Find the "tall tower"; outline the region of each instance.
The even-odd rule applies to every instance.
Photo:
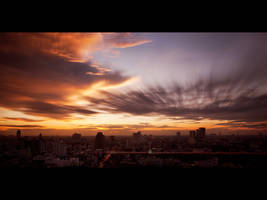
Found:
[[[200,127],[198,130],[199,135],[200,137],[204,137],[206,133],[206,129],[204,127]]]
[[[78,133],[74,133],[72,136],[72,141],[75,143],[79,143],[80,141],[81,143],[82,135]]]
[[[102,132],[98,132],[95,139],[95,149],[104,149],[105,147],[105,137]]]
[[[18,140],[19,139],[21,138],[21,131],[19,130],[18,129],[16,135]]]

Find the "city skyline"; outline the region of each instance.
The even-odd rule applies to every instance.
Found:
[[[267,107],[267,33],[159,33],[0,33],[0,63],[1,67],[0,78],[0,134],[15,134],[19,128],[24,135],[37,135],[41,133],[51,135],[72,135],[75,131],[85,135],[93,135],[97,132],[103,132],[108,135],[128,135],[138,131],[151,135],[174,134],[178,131],[184,133],[202,127],[206,127],[208,133],[267,133],[267,119],[266,115]]]

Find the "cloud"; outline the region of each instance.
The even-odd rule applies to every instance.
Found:
[[[190,84],[184,85],[179,84],[146,86],[142,89],[131,90],[124,92],[112,92],[102,91],[103,97],[83,96],[83,100],[88,100],[88,105],[78,105],[70,101],[69,97],[82,94],[84,90],[89,90],[97,83],[105,82],[105,88],[121,85],[132,79],[118,71],[113,71],[107,66],[95,62],[92,57],[94,52],[102,51],[106,49],[118,55],[121,48],[129,48],[152,42],[137,34],[129,33],[9,33],[2,33],[0,39],[0,107],[2,107],[32,115],[60,119],[70,118],[74,113],[89,116],[96,114],[100,111],[106,111],[110,113],[128,113],[134,115],[157,115],[176,120],[190,120],[195,123],[204,119],[219,120],[226,120],[230,122],[217,124],[222,126],[243,127],[265,127],[267,104],[267,59],[266,54],[267,50],[266,37],[252,42],[248,51],[242,51],[238,60],[232,63],[237,67],[230,74],[222,75],[219,70],[211,72],[210,76],[203,80],[197,79],[189,80]],[[24,120],[16,117],[12,120]]]
[[[70,60],[78,61],[84,58],[89,57],[91,53],[99,49],[100,44],[102,43],[103,37],[101,33],[2,33],[1,36],[1,45],[6,52],[11,52],[17,51],[21,54],[21,50],[25,50],[25,54],[29,54],[33,51],[39,51],[46,54],[50,54],[58,56]]]
[[[106,73],[111,71],[109,68],[102,66],[98,64],[95,63],[90,65],[95,68],[97,71],[98,72],[95,72],[89,71],[85,73],[89,75],[93,75],[100,76],[106,74]]]
[[[107,33],[109,34],[104,34],[104,41],[110,45],[111,45],[112,48],[126,48],[139,46],[145,44],[153,42],[151,41],[153,40],[142,39],[137,35],[139,34],[127,33]],[[117,51],[116,53],[118,53]]]
[[[96,113],[97,112],[86,109],[81,106],[77,106],[59,105],[53,104],[37,101],[32,101],[28,102],[20,102],[23,104],[21,104],[23,108],[22,109],[18,109],[20,110],[27,114],[44,116],[52,118],[62,119],[66,117],[70,117],[70,114],[73,113],[81,114],[86,115],[91,115]]]
[[[5,125],[1,124],[0,123],[0,127],[11,128],[40,128],[44,126],[38,125],[11,125],[5,124],[7,125],[3,124]]]
[[[38,120],[26,118],[21,118],[9,117],[5,117],[2,119],[7,120],[17,121],[28,122],[42,122],[45,120]]]
[[[199,81],[194,84],[187,87],[183,87],[177,83],[172,85],[171,87],[165,88],[159,86],[155,87],[150,87],[143,90],[132,90],[125,93],[117,93],[103,92],[104,98],[96,98],[90,97],[88,100],[96,106],[98,105],[105,106],[106,111],[113,113],[129,113],[133,115],[160,115],[179,120],[188,120],[197,121],[205,119],[218,120],[227,120],[247,122],[251,123],[264,121],[266,120],[267,104],[267,93],[258,94],[258,88],[247,87],[248,85],[241,80],[225,81],[210,80],[208,81]]]
[[[33,115],[55,118],[66,118],[75,113],[86,115],[91,115],[97,113],[85,107],[75,105],[69,101],[69,97],[76,94],[80,94],[81,91],[90,89],[95,84],[104,80],[106,85],[114,85],[121,84],[132,77],[124,76],[120,71],[113,71],[107,67],[97,64],[89,59],[84,62],[74,61],[83,57],[79,53],[81,49],[85,48],[89,51],[93,51],[98,48],[97,44],[101,41],[102,35],[90,33],[90,34],[77,33],[73,34],[61,33],[2,33],[0,39],[0,107],[2,107]]]
[[[244,122],[234,121],[230,121],[232,122],[223,123],[219,123],[215,125],[225,126],[223,127],[239,128],[256,129],[264,130],[267,129],[267,122]]]
[[[148,43],[150,43],[153,41],[149,40],[142,40],[140,41],[124,41],[123,43],[123,41],[115,43],[116,42],[112,43],[112,45],[113,47],[118,48],[124,48],[133,47],[141,45]]]
[[[266,55],[267,49],[267,42],[266,37],[253,38],[253,42],[244,44],[245,51],[240,51],[234,62],[224,62],[234,64],[235,69],[228,73],[221,73],[217,66],[209,75],[204,78],[195,77],[183,85],[175,81],[170,84],[146,86],[142,89],[135,89],[124,92],[103,92],[104,98],[89,97],[88,100],[96,107],[100,107],[111,113],[128,113],[134,115],[142,115],[163,116],[169,119],[180,120],[188,120],[198,122],[205,119],[214,120],[227,120],[230,122],[243,122],[239,124],[232,124],[233,126],[254,127],[264,127],[267,120],[266,114],[267,112],[267,59]],[[222,70],[224,65],[220,65]]]
[[[1,41],[0,39],[1,50],[5,52],[17,52],[21,54],[23,52],[28,55],[35,51],[39,51],[42,53],[48,54],[61,57],[69,61],[78,62],[85,62],[93,58],[93,53],[98,51],[109,50],[118,55],[120,51],[111,49],[116,48],[126,48],[133,47],[152,42],[152,41],[140,37],[139,34],[127,33],[63,33],[59,33],[53,32],[51,33],[1,33]]]
[[[156,130],[169,129],[173,129],[175,130],[180,127],[176,126],[164,125],[154,125],[150,123],[139,123],[137,124],[104,124],[92,125],[94,124],[86,125],[81,125],[80,127],[84,129],[97,130],[102,129],[107,130],[111,130],[115,131],[117,130],[130,131],[147,130]]]

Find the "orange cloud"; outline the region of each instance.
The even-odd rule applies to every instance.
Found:
[[[96,112],[89,110],[85,107],[74,105],[67,102],[69,96],[73,96],[81,91],[89,88],[93,85],[104,80],[109,85],[116,85],[126,81],[129,77],[123,76],[121,73],[112,71],[108,68],[89,60],[86,62],[76,62],[68,59],[81,58],[80,52],[84,49],[91,50],[98,48],[96,44],[101,40],[102,35],[97,33],[70,33],[4,33],[0,39],[0,63],[1,67],[0,78],[0,106],[4,108],[15,110],[33,115],[64,119],[62,118],[70,117],[73,113],[77,113],[85,115],[90,115]],[[56,53],[60,52],[60,56]]]
[[[16,122],[26,122],[30,123],[41,122],[46,122],[52,119],[64,121],[72,119],[75,114],[85,116],[93,116],[99,112],[87,106],[88,101],[85,97],[84,91],[92,91],[92,87],[98,86],[95,90],[105,90],[124,86],[133,82],[136,78],[123,75],[119,72],[114,71],[108,67],[93,61],[93,56],[96,51],[102,53],[105,49],[115,55],[121,54],[118,48],[124,48],[136,46],[150,42],[142,38],[139,38],[130,33],[25,33],[2,33],[0,39],[0,63],[1,67],[0,78],[0,107],[9,109],[11,111],[17,111],[23,114],[27,114],[35,117],[38,116],[49,118],[44,120],[23,118],[23,116],[11,115],[0,113],[3,122],[10,121],[12,125],[2,124],[0,128],[15,128],[19,126],[26,128],[34,128],[27,125],[17,125]]]
[[[113,43],[113,47],[118,48],[125,48],[138,46],[144,44],[153,42],[150,40],[141,40],[139,41],[124,42],[118,43]]]
[[[12,37],[14,42],[15,43],[20,45],[27,44],[24,49],[29,48],[40,51],[45,53],[54,55],[62,57],[69,61],[78,62],[83,62],[93,59],[92,54],[97,51],[110,51],[117,56],[120,52],[112,50],[112,48],[127,48],[142,45],[153,41],[137,37],[136,34],[128,33],[9,33],[5,35],[2,35],[4,40],[4,37]],[[15,51],[17,49],[7,44],[2,50],[7,51]]]
[[[95,63],[90,65],[92,66],[90,67],[95,67],[93,68],[97,69],[97,72],[89,72],[91,71],[87,72],[86,73],[86,74],[93,75],[98,75],[96,76],[104,75],[106,73],[111,71],[109,68],[98,65],[100,64]]]
[[[99,47],[102,42],[102,33],[43,33],[33,34],[23,33],[23,37],[27,37],[32,47],[40,48],[44,52],[52,54],[63,57],[71,61],[83,61],[90,58],[90,53],[96,51]]]
[[[148,40],[141,38],[139,38],[137,34],[127,33],[110,33],[108,34],[104,34],[104,41],[112,47],[110,48],[126,48],[133,47],[141,45],[152,42],[152,40]],[[117,52],[116,52],[117,54],[119,53]]]
[[[45,120],[40,120],[25,118],[21,118],[9,117],[5,117],[2,119],[7,120],[17,121],[28,122],[42,122]]]

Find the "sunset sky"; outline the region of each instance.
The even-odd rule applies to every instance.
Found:
[[[201,127],[206,127],[209,133],[255,133],[267,131],[267,33],[0,33],[0,133],[7,134],[15,134],[17,129],[21,129],[23,134],[68,135],[78,132],[84,135],[95,135],[97,131],[102,131],[106,134],[130,134],[136,131],[141,131],[148,134],[173,134],[179,131],[186,134],[189,130]]]

